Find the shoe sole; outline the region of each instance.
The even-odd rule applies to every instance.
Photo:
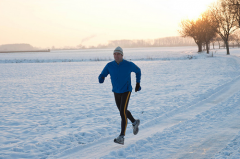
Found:
[[[115,140],[114,138],[114,143],[115,143],[119,144],[124,145],[124,143],[120,143],[116,141]]]

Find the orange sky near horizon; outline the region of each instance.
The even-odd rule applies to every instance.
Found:
[[[109,40],[132,39],[152,39],[170,36],[178,36],[179,23],[182,19],[189,18],[197,18],[214,0],[148,0],[150,1],[142,0],[123,0],[121,1],[107,0],[42,0],[1,0],[0,5],[1,12],[0,17],[1,22],[0,29],[1,36],[0,40],[0,44],[27,43],[35,47],[52,48],[52,46],[59,47],[69,46],[74,47],[80,44],[87,46],[102,44],[106,44]]]

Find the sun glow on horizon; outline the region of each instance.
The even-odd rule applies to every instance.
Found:
[[[148,0],[150,1],[142,0],[134,1],[124,0],[120,1],[104,0],[100,1],[96,0],[40,0],[42,1],[36,0],[10,0],[1,0],[2,5],[0,5],[1,14],[0,15],[1,24],[0,29],[1,34],[0,45],[10,43],[28,43],[37,47],[53,47],[76,46],[80,44],[87,46],[107,43],[109,40],[130,39],[152,39],[170,36],[177,36],[178,34],[177,30],[182,19],[195,19],[208,8],[206,7],[215,0]]]

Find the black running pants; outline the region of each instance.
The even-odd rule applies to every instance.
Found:
[[[132,123],[136,121],[135,120],[132,115],[130,111],[127,110],[128,104],[130,98],[131,92],[127,92],[123,93],[114,93],[115,99],[116,104],[119,110],[122,121],[121,122],[121,134],[119,134],[125,136],[126,126],[127,128],[127,117]]]

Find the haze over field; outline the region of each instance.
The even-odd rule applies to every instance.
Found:
[[[52,1],[44,0],[39,1],[37,0],[10,0],[1,0],[0,10],[1,10],[0,18],[1,22],[0,31],[1,34],[0,45],[4,44],[27,43],[35,47],[47,47],[52,48],[52,46],[56,47],[73,46],[82,45],[89,46],[101,44],[106,44],[109,40],[132,39],[152,39],[171,36],[177,36],[178,32],[179,22],[184,18],[197,18],[213,0],[179,0],[157,1],[153,0],[147,1],[142,0],[136,1],[130,1],[124,0],[120,2],[116,1],[104,0],[100,1],[94,0],[83,0],[79,1],[75,0],[50,0]]]

